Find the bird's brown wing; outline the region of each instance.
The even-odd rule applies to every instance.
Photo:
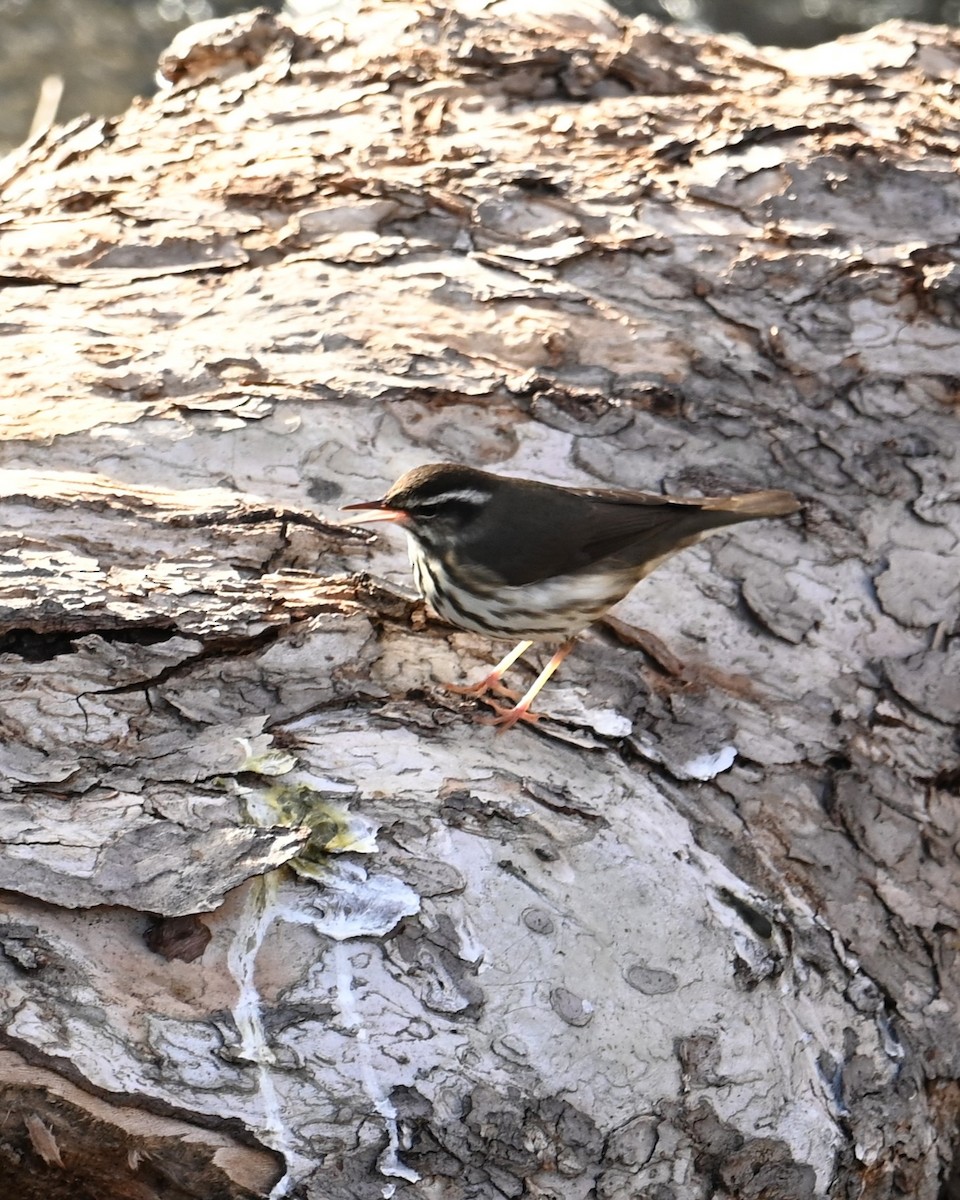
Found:
[[[496,564],[496,574],[505,586],[523,586],[559,575],[601,568],[635,570],[640,578],[643,566],[695,542],[712,529],[765,516],[785,515],[798,507],[792,496],[783,492],[752,493],[745,496],[685,499],[669,498],[648,493],[598,490],[551,489],[550,519],[530,521],[527,508],[520,502],[488,525],[485,534],[464,548],[462,565],[469,569],[472,563]],[[544,510],[531,502],[530,511]]]
[[[587,566],[606,560],[630,567],[637,567],[692,544],[705,534],[729,525],[751,520],[789,515],[801,507],[792,493],[776,490],[761,491],[722,497],[677,498],[632,491],[590,490],[579,493],[592,501],[590,517],[596,531],[586,539]]]

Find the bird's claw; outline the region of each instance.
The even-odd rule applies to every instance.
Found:
[[[503,697],[516,701],[520,698],[519,693],[506,687],[498,681],[491,682],[488,678],[472,685],[461,685],[445,682],[441,685],[444,689],[454,694],[474,698],[481,699],[491,692]]]
[[[494,710],[495,715],[491,717],[477,717],[477,723],[495,727],[498,734],[502,733],[520,722],[531,724],[536,724],[540,719],[541,714],[532,712],[521,704],[510,706],[502,705],[488,697],[482,697],[482,702]]]

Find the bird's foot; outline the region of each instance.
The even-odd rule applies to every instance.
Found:
[[[491,674],[474,685],[461,685],[445,682],[441,685],[444,689],[454,694],[462,696],[481,699],[491,693],[516,701],[520,698],[520,694],[503,685],[500,681],[500,676]]]
[[[477,684],[466,686],[445,683],[443,687],[455,694],[481,699],[491,692],[515,701],[520,699],[519,695],[505,687],[501,681],[504,674],[533,644],[529,641],[522,641],[507,655],[481,680]]]
[[[503,705],[486,696],[481,698],[483,703],[492,708],[495,714],[493,717],[477,717],[477,723],[495,727],[498,734],[502,733],[518,723],[523,722],[530,724],[536,724],[540,719],[541,714],[533,712],[522,702],[511,706]]]

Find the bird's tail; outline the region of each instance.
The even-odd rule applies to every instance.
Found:
[[[725,523],[791,515],[800,510],[801,504],[793,494],[784,490],[765,490],[724,497],[709,497],[700,501],[701,511],[721,513],[726,517]]]

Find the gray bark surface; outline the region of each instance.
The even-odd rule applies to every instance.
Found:
[[[18,1197],[174,1200],[253,1197],[616,1200],[956,1198],[960,1096],[958,913],[960,909],[960,537],[957,134],[960,34],[900,23],[809,51],[780,51],[628,21],[595,4],[363,3],[352,12],[299,23],[261,14],[194,28],[160,62],[168,90],[117,118],[54,129],[0,162],[3,402],[0,501],[0,1180]],[[407,467],[446,458],[555,482],[707,493],[787,486],[804,500],[803,516],[726,532],[668,562],[582,642],[542,697],[542,723],[495,738],[441,682],[478,679],[503,647],[446,627],[413,599],[401,541],[338,527],[338,504],[377,497]]]

